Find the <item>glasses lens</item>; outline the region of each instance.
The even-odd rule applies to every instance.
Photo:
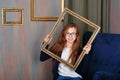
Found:
[[[76,32],[72,32],[72,33],[67,32],[66,35],[70,35],[75,36],[76,34]]]

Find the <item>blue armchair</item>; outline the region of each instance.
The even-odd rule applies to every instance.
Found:
[[[89,54],[85,56],[81,63],[82,68],[81,69],[81,73],[83,77],[83,80],[120,80],[120,34],[113,34],[103,33],[99,33],[96,37],[92,44],[92,48]],[[88,32],[86,33],[85,34],[83,40],[84,41],[83,44],[87,44],[86,43],[91,36],[92,32]]]

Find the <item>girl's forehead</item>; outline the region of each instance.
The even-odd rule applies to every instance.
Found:
[[[71,32],[76,32],[76,28],[68,28],[68,30],[66,31]]]

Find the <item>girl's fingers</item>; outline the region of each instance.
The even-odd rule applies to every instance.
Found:
[[[50,34],[46,35],[45,40],[44,38],[44,42],[49,43],[51,43],[49,42],[53,39],[48,35]]]
[[[85,52],[87,55],[91,49],[91,45],[90,44],[86,44],[88,45],[84,45],[86,46],[82,49],[86,51]]]

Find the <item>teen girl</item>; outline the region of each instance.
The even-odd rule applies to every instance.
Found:
[[[58,39],[54,45],[50,48],[50,51],[54,53],[60,57],[64,60],[70,62],[68,63],[74,64],[76,60],[79,56],[82,50],[80,47],[80,34],[78,26],[74,23],[70,23],[66,25],[61,32],[61,33],[58,38]],[[76,70],[74,70],[64,64],[57,61],[58,60],[53,59],[53,72],[54,80],[82,80],[82,76],[80,74],[80,70],[79,65]],[[50,58],[51,58],[51,57],[47,55],[47,54],[42,51],[41,50],[40,59],[42,61],[44,61]],[[91,45],[85,45],[83,49],[86,51],[86,54],[89,53],[90,49],[91,49]],[[47,35],[44,40],[44,42],[49,43],[51,39],[49,36],[50,35]]]

